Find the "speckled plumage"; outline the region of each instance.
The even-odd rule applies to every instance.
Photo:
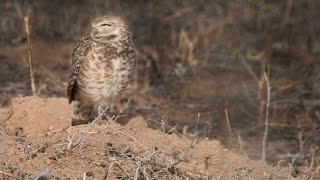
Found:
[[[92,120],[94,112],[96,111],[98,106],[111,106],[118,101],[130,81],[134,69],[135,61],[134,59],[135,55],[134,46],[131,38],[131,34],[124,20],[118,17],[104,16],[95,19],[92,23],[92,29],[90,35],[81,39],[73,48],[72,68],[69,80],[67,92],[69,99],[69,103],[74,102],[73,118],[74,124],[80,124],[75,121],[82,121],[79,123],[85,123]]]

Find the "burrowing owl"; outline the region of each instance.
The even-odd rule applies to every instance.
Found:
[[[132,76],[135,63],[135,51],[130,32],[126,23],[122,18],[113,16],[103,16],[95,19],[92,23],[90,35],[84,37],[75,45],[73,50],[72,67],[67,90],[67,94],[69,98],[69,104],[74,100],[73,109],[72,125],[87,123],[93,118],[97,111],[98,107],[109,107],[118,101],[129,82]]]

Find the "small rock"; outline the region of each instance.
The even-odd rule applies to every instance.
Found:
[[[62,155],[59,153],[53,156],[49,157],[49,159],[57,161],[57,160],[62,158]]]
[[[26,145],[24,148],[24,152],[26,153],[30,153],[32,150],[32,148],[30,144]]]
[[[87,172],[86,171],[86,176],[90,177],[93,176],[93,172],[89,172],[91,171]]]
[[[21,128],[15,128],[11,133],[11,135],[16,136],[22,136],[23,134],[23,129]]]
[[[37,155],[38,154],[34,153],[31,155],[31,159],[33,159],[37,157]]]
[[[23,171],[21,171],[17,174],[22,177],[23,178],[24,178],[29,174],[27,172],[22,170]]]
[[[111,156],[116,154],[116,153],[115,149],[111,146],[107,146],[105,152],[105,156]]]
[[[116,159],[112,157],[108,157],[107,160],[107,161],[111,163],[112,162],[116,161]]]
[[[12,166],[8,166],[8,169],[12,172],[10,173],[14,173],[17,169],[17,167],[13,165]]]
[[[15,140],[17,141],[15,142],[22,143],[26,141],[25,139],[21,137],[17,137]]]
[[[44,147],[39,148],[37,152],[41,153],[45,153],[46,147],[42,146]]]
[[[291,172],[290,173],[292,177],[297,177],[299,175],[299,171],[297,167],[293,166],[291,169]]]
[[[51,175],[50,175],[49,171],[46,170],[46,171],[41,172],[39,176],[38,174],[38,176],[33,179],[35,180],[50,180],[51,179]]]
[[[109,167],[109,163],[108,163],[104,161],[99,164],[99,166],[100,166],[104,168],[105,168]]]
[[[25,161],[30,160],[30,157],[29,156],[25,156],[18,159],[20,160],[18,161],[23,162],[27,162]]]

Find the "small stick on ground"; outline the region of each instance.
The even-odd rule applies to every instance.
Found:
[[[24,19],[25,31],[27,36],[28,50],[28,59],[29,67],[31,82],[31,88],[32,94],[33,96],[37,96],[36,91],[34,77],[34,73],[32,65],[32,52],[31,35],[31,30],[30,32],[31,27],[29,25],[29,20],[30,14],[28,11],[28,15],[24,17]]]

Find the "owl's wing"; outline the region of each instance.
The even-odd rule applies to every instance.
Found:
[[[79,72],[82,65],[82,64],[86,58],[88,53],[89,52],[91,47],[90,43],[91,39],[88,37],[84,37],[78,42],[76,44],[73,49],[72,60],[72,68],[67,88],[67,95],[69,99],[69,105],[74,99],[75,101],[75,97],[78,90],[78,83],[77,81]]]

